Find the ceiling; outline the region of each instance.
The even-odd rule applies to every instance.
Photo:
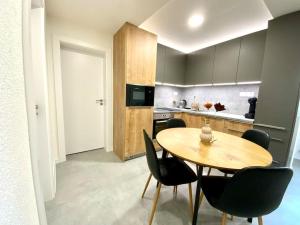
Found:
[[[95,0],[45,0],[47,15],[60,18],[81,25],[99,30],[104,32],[115,33],[122,24],[127,21],[137,25],[139,25],[165,4],[168,0]]]
[[[259,0],[228,0],[224,1],[216,0],[173,0],[159,10],[142,24],[140,27],[147,30],[158,34],[159,42],[168,46],[182,51],[183,52],[190,52],[225,41],[250,33],[267,28],[268,20],[273,18],[263,1]],[[198,29],[191,29],[187,24],[188,18],[192,15],[200,15],[204,17],[204,22]]]
[[[300,10],[300,0],[194,0],[94,0],[45,0],[47,15],[69,21],[83,26],[88,27],[104,32],[115,33],[122,24],[127,21],[137,25],[144,29],[157,34],[159,43],[161,43],[168,46],[187,53],[238,37],[263,29],[267,29],[268,20],[295,11]],[[204,22],[198,29],[190,29],[187,24],[188,17],[198,14],[204,17]],[[34,0],[32,1],[39,2],[44,0]]]
[[[300,0],[264,0],[264,1],[272,14],[274,18],[287,14],[292,12],[299,11],[300,9]]]

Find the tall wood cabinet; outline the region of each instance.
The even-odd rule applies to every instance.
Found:
[[[157,37],[153,34],[143,30],[134,25],[126,22],[117,32],[114,36],[113,43],[113,89],[114,93],[113,104],[113,150],[118,157],[122,160],[124,160],[143,154],[145,150],[142,132],[144,128],[149,134],[152,134],[153,107],[126,107],[126,84],[135,84],[151,86],[155,86]]]

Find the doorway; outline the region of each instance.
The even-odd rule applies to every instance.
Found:
[[[61,67],[63,107],[64,122],[65,142],[65,147],[66,155],[95,149],[104,148],[104,85],[103,87],[105,70],[104,61],[104,57],[98,54],[63,46],[61,46]]]

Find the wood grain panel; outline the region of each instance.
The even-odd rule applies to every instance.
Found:
[[[125,131],[126,135],[125,140],[125,159],[135,155],[141,154],[141,153],[145,152],[145,146],[143,134],[143,129],[145,129],[150,136],[152,133],[153,110],[153,107],[127,107],[126,110],[126,122]]]
[[[123,27],[114,35],[113,46],[113,88],[114,92],[113,105],[113,151],[120,159],[124,160],[125,133],[125,97],[126,83],[125,78],[126,76],[125,71],[125,67],[126,47],[125,49],[126,37],[125,33],[127,28]]]
[[[134,25],[127,23],[125,24],[127,31],[127,39],[126,46],[127,50],[126,55],[127,55],[126,60],[126,71],[127,75],[126,77],[127,83],[136,84],[140,84],[153,86],[155,85],[156,65],[157,43],[157,36],[151,33],[144,30],[140,29]]]
[[[227,120],[225,122],[224,132],[226,132],[226,133],[241,137],[244,132],[248,130],[253,128],[253,125],[251,124],[243,123],[235,121],[231,121]]]
[[[149,85],[154,86],[155,82],[157,40],[156,35],[143,30],[134,25],[127,23],[125,23],[114,36],[113,49],[113,80],[114,96],[113,105],[114,109],[113,116],[113,150],[118,157],[122,160],[128,159],[142,154],[145,150],[142,130],[146,129],[150,136],[152,134],[153,112],[153,107],[126,107],[126,83]]]
[[[200,165],[221,169],[231,169],[238,170],[246,167],[255,166],[269,166],[272,162],[272,157],[270,153],[260,146],[248,140],[221,132],[213,131],[213,134],[216,140],[210,144],[205,144],[200,141],[200,137],[201,129],[193,128],[173,128],[171,129],[167,129],[159,132],[156,138],[159,144],[171,154],[183,159]]]
[[[222,132],[224,132],[224,119],[218,118],[207,117],[208,121],[209,124],[212,129],[212,130]]]

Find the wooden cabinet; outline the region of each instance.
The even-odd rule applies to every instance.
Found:
[[[126,68],[127,72],[126,81],[127,83],[134,84],[155,85],[156,63],[156,53],[157,39],[155,35],[153,34],[138,28],[134,25],[126,23],[126,31],[125,35],[126,47]]]
[[[147,85],[154,86],[155,82],[157,38],[156,35],[143,30],[134,25],[127,23],[125,23],[114,36],[113,43],[113,87],[114,91],[113,106],[113,151],[121,160],[125,160],[143,153],[145,150],[143,134],[142,130],[145,128],[149,135],[152,135],[153,112],[153,107],[126,107],[125,103],[126,95],[126,83]]]
[[[174,112],[174,118],[180,118],[181,119],[182,118],[182,114],[184,114],[180,112],[176,112],[175,114]]]
[[[207,117],[207,118],[211,128],[216,131],[223,132],[224,132],[224,119],[220,118]]]
[[[261,79],[261,75],[265,46],[266,34],[266,30],[264,30],[242,37],[241,40],[241,46],[238,66],[237,77],[237,82],[258,81],[262,80]]]
[[[240,39],[233,39],[235,40],[228,41],[217,45],[216,48],[215,58],[214,62],[213,83],[229,83],[236,82],[236,75],[237,71],[239,54],[240,46]]]
[[[251,124],[243,123],[234,121],[226,120],[225,119],[224,128],[224,132],[237,136],[242,136],[242,135],[245,131],[253,128],[253,125]]]
[[[223,132],[230,134],[235,135],[240,137],[246,130],[254,128],[253,127],[253,125],[236,121],[233,121],[221,118],[206,116],[194,114],[186,113],[182,113],[181,117],[185,122],[188,128],[189,127],[198,128],[202,128],[205,124],[205,120],[209,123],[211,128],[216,131]]]
[[[205,121],[203,116],[195,114],[185,113],[183,113],[182,118],[185,122],[187,126],[187,127],[200,128],[204,125]]]
[[[214,57],[215,51],[215,46],[207,48],[188,54],[187,56],[185,79],[185,84],[189,85],[200,84],[211,84],[213,80],[212,78],[213,74]]]
[[[173,84],[177,84],[181,85],[184,84],[184,79],[186,64],[186,55],[183,53],[174,49],[158,44],[157,47],[157,56],[156,77],[156,82],[168,83]]]
[[[150,136],[152,133],[153,125],[152,127],[153,115],[153,108],[145,107],[146,108],[134,107],[127,107],[126,110],[126,114],[125,135],[126,133],[125,140],[125,151],[124,158],[126,159],[140,154],[145,152],[145,146],[143,134],[143,129],[145,129]]]

